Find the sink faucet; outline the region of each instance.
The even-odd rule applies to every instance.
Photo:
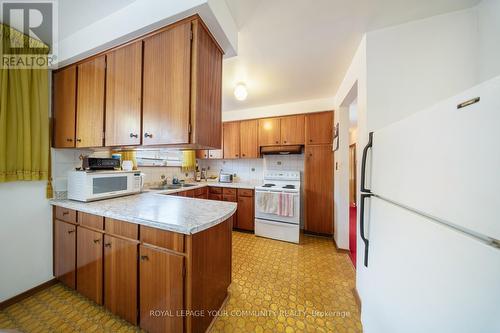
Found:
[[[167,181],[169,180],[168,177],[164,176],[166,175],[162,175],[160,176],[161,180],[161,185],[164,185],[162,186],[168,185],[169,182]]]

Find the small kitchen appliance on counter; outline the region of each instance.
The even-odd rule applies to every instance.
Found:
[[[143,186],[143,174],[139,171],[125,171],[104,170],[100,171],[72,171],[68,172],[68,199],[86,202],[123,196],[132,194],[141,193]]]
[[[82,161],[82,169],[85,170],[113,170],[121,168],[120,164],[120,160],[115,158],[100,158],[88,157],[84,157]]]
[[[222,171],[219,175],[219,182],[222,183],[232,183],[233,181],[233,175],[228,173],[224,173]]]

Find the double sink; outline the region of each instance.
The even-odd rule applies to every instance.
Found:
[[[164,185],[156,187],[150,188],[152,190],[172,190],[176,189],[187,188],[197,186],[196,184],[167,184],[169,185]]]

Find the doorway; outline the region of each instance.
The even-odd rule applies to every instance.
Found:
[[[356,157],[357,137],[357,101],[355,100],[349,107],[349,194],[349,256],[355,268],[356,266],[356,262],[357,220],[357,161]]]

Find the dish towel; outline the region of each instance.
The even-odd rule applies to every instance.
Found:
[[[279,209],[279,197],[280,193],[268,192],[259,193],[257,197],[258,199],[256,203],[258,211],[263,213],[272,214],[278,215]]]
[[[289,217],[293,217],[294,212],[293,205],[293,194],[287,193],[280,193],[279,196],[279,206],[278,215],[281,216]]]

